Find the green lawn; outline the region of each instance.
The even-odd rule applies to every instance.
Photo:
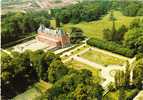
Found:
[[[89,22],[81,22],[78,24],[74,24],[68,23],[70,24],[64,24],[63,27],[65,31],[70,31],[70,27],[77,27],[81,28],[84,32],[86,36],[91,37],[101,38],[102,40],[103,36],[103,29],[108,28],[110,28],[111,30],[112,24],[112,23],[109,19],[109,14],[105,15],[102,19],[101,17],[101,20]],[[116,20],[115,24],[117,29],[122,25],[125,24],[123,25],[129,26],[129,23],[135,18],[143,18],[143,17],[131,17],[123,16],[121,12],[117,11],[114,11],[114,15],[116,19]],[[52,20],[52,26],[54,22]]]
[[[48,89],[52,87],[52,84],[42,81],[40,82],[35,84],[29,89],[23,93],[13,98],[13,100],[38,100],[35,98],[38,98],[44,94],[42,93],[45,93]]]
[[[82,57],[91,61],[95,62],[99,64],[105,65],[114,64],[124,64],[125,62],[125,60],[120,59],[116,57],[111,56],[100,52],[98,51],[92,50],[90,50],[85,53],[79,56]]]
[[[65,63],[67,66],[78,70],[85,69],[87,69],[91,71],[93,76],[95,77],[95,81],[97,82],[101,81],[100,74],[100,70],[94,68],[86,64],[82,63],[78,61],[73,60],[69,60],[71,61]]]
[[[119,100],[119,90],[115,91],[111,92],[111,91],[106,94],[103,98],[103,100]],[[122,100],[131,100],[126,98],[128,98],[135,94],[139,92],[139,90],[135,89],[126,89],[128,90],[124,90],[124,97],[123,95],[124,99]]]

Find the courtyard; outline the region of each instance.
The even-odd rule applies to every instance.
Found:
[[[38,41],[35,39],[28,41],[24,43],[19,44],[13,47],[14,50],[20,52],[22,52],[26,50],[30,50],[35,51],[41,49],[49,49],[53,48],[43,43]]]

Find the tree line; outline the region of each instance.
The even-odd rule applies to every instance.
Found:
[[[49,82],[53,84],[53,87],[42,96],[42,98],[50,99],[55,100],[64,98],[75,99],[85,99],[85,98],[89,99],[93,99],[98,98],[96,99],[101,100],[103,92],[103,88],[98,84],[100,83],[94,83],[92,73],[88,70],[85,69],[80,71],[69,68],[64,64],[62,62],[58,55],[56,55],[53,53],[49,51],[45,52],[41,50],[35,51],[31,51],[27,50],[26,52],[20,53],[16,52],[12,52],[12,57],[7,54],[3,53],[2,54],[2,59],[1,63],[2,69],[1,75],[2,95],[2,99],[10,99],[28,89],[33,84],[42,80]]]
[[[36,82],[40,81],[38,80],[43,80],[48,81],[48,77],[47,72],[48,68],[52,62],[52,61],[56,59],[60,59],[58,56],[53,53],[49,51],[45,53],[44,51],[40,50],[34,52],[30,51],[26,50],[28,51],[22,52],[24,53],[13,52],[10,54],[14,57],[9,56],[8,54],[2,53],[1,70],[1,77],[2,95],[2,99],[10,99],[15,96],[25,91],[30,86]]]
[[[40,23],[42,23],[46,26],[49,27],[50,25],[50,21],[49,23],[50,16],[49,16],[47,11],[41,11],[39,12],[35,12],[19,13],[21,12],[13,13],[9,13],[5,15],[2,16],[2,22],[1,27],[2,25],[1,36],[2,46],[7,43],[10,42],[23,38],[28,35],[34,34],[31,32],[36,32],[38,28]]]
[[[142,19],[137,18],[133,19],[129,26],[130,27],[126,27],[125,25],[120,26],[119,29],[116,29],[116,24],[114,20],[112,20],[113,22],[112,28],[111,29],[107,29],[109,28],[103,30],[103,35],[104,40],[109,41],[110,41],[121,44],[123,46],[131,49],[135,51],[135,54],[139,53],[143,53],[143,19]],[[112,16],[113,18],[113,15]]]
[[[130,65],[128,61],[126,67],[125,73],[124,71],[120,71],[116,72],[115,77],[115,85],[114,90],[113,87],[109,89],[112,89],[111,91],[114,91],[119,90],[119,99],[122,98],[124,100],[130,100],[134,98],[141,89],[142,91],[143,87],[142,88],[143,84],[142,85],[143,78],[143,71],[142,73],[143,67],[143,56],[142,54],[138,54],[136,57],[136,60],[131,64]],[[131,92],[129,96],[126,97],[125,94],[125,90],[129,90],[127,89],[133,89],[135,90]],[[132,75],[133,75],[131,79],[131,71],[133,71]]]
[[[52,14],[55,18],[61,20],[59,21],[65,24],[70,22],[73,23],[77,23],[81,21],[91,21],[101,19],[99,18],[107,13],[107,11],[109,11],[111,4],[111,2],[105,1],[90,1],[92,2],[84,1],[86,2],[79,3],[75,5],[73,5],[59,9],[54,9],[52,10]]]
[[[133,1],[125,0],[123,1],[118,1],[119,8],[122,13],[127,16],[143,16],[143,2],[141,1],[137,1],[139,0]]]

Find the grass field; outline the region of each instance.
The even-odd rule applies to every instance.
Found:
[[[93,50],[89,50],[91,51],[88,51],[80,56],[91,61],[95,62],[99,64],[105,65],[114,64],[124,64],[125,62],[125,60],[120,59],[116,57],[111,56],[107,54],[102,53],[98,51]]]
[[[29,89],[23,93],[19,95],[12,99],[13,100],[38,100],[35,98],[38,98],[44,94],[42,93],[45,93],[48,89],[52,87],[52,84],[42,81],[38,83],[37,83],[32,86],[33,87]]]
[[[87,22],[81,22],[78,24],[71,24],[73,23],[65,24],[63,26],[64,30],[70,32],[70,27],[77,27],[81,28],[84,32],[86,36],[91,37],[101,38],[102,40],[103,36],[103,29],[107,28],[111,29],[112,25],[112,23],[109,19],[109,15],[111,14],[108,14],[102,18],[100,19],[102,20]],[[143,17],[131,17],[123,16],[121,12],[117,11],[114,11],[114,15],[116,19],[115,24],[117,29],[122,25],[124,24],[125,25],[128,27],[131,21],[135,18],[143,18]],[[55,26],[55,23],[52,19],[51,24],[53,26]]]
[[[83,69],[87,69],[91,71],[93,76],[95,77],[95,81],[97,82],[101,81],[100,75],[100,71],[99,70],[94,68],[90,66],[85,64],[78,61],[73,60],[71,61],[70,61],[66,63],[65,64],[69,67],[79,70]]]
[[[119,89],[118,91],[108,92],[103,98],[103,100],[119,100]],[[126,89],[128,90],[124,90],[124,95],[121,95],[125,98],[122,100],[132,100],[130,99],[126,99],[129,97],[133,95],[137,92],[139,92],[139,90],[135,89]]]

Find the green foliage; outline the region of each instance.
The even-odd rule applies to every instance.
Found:
[[[119,91],[119,95],[118,100],[125,100],[125,92],[124,88],[120,88]]]
[[[143,2],[141,1],[121,1],[122,2],[119,1],[117,2],[120,2],[119,7],[123,13],[124,15],[129,16],[142,16],[143,15],[142,10],[143,12]]]
[[[133,66],[134,66],[133,75],[133,83],[138,89],[142,89],[143,73],[143,57],[139,59],[138,59]]]
[[[123,25],[120,27],[119,28],[116,32],[115,36],[114,36],[116,41],[122,41],[123,39],[124,33],[128,31],[128,28],[124,25]]]
[[[111,31],[110,29],[107,28],[107,29],[105,29],[103,30],[103,35],[105,40],[108,40],[109,41],[121,42],[121,40],[123,40],[124,33],[127,32],[128,29],[126,27],[125,25],[122,25],[121,27],[120,26],[118,30],[112,29]],[[114,30],[114,31],[113,31]]]
[[[103,38],[106,40],[111,41],[112,39],[112,34],[111,30],[107,28],[108,29],[104,29],[103,32]]]
[[[53,53],[49,51],[45,53],[44,51],[40,50],[33,52],[28,50],[22,53],[14,52],[12,52],[13,58],[12,58],[8,55],[4,53],[3,55],[2,53],[1,63],[2,69],[1,73],[2,91],[2,98],[5,99],[9,99],[23,92],[30,86],[34,83],[40,80],[40,79],[45,80],[47,81],[48,79],[48,72],[47,74],[48,68],[53,61],[54,60],[56,60],[61,59],[58,56]]]
[[[139,19],[137,18],[133,20],[130,24],[130,29],[136,28],[143,27],[143,19]]]
[[[33,66],[30,66],[29,54],[26,52],[25,52],[21,54],[20,54],[16,52],[13,52],[15,53],[11,53],[13,54],[14,58],[10,58],[9,56],[2,56],[2,64],[1,62],[2,70],[1,74],[2,76],[1,75],[2,82],[1,80],[2,84],[1,82],[2,88],[2,98],[5,99],[9,99],[14,96],[26,90],[27,87],[37,81],[37,77],[35,71],[32,67]]]
[[[122,71],[117,71],[115,75],[115,84],[116,88],[121,88],[125,86],[125,73]]]
[[[55,82],[65,75],[66,73],[67,75],[68,70],[66,66],[60,61],[62,60],[54,60],[50,65],[50,67],[48,69],[48,79],[49,81],[54,83]]]
[[[83,32],[80,28],[72,27],[71,30],[70,39],[71,43],[76,44],[77,43],[81,43],[79,42],[85,39],[85,35],[84,37]]]
[[[46,96],[44,96],[48,99],[57,100],[65,99],[72,100],[74,99],[79,100],[91,99],[89,100],[96,99],[101,100],[103,91],[102,87],[97,83],[93,83],[92,76],[91,72],[87,70],[83,69],[83,70],[78,71],[71,69],[70,69],[68,74],[61,78],[60,80],[56,81],[52,88],[48,91]]]
[[[134,55],[134,51],[128,48],[114,42],[101,40],[100,39],[92,38],[88,40],[87,43],[88,44],[92,46],[93,46],[103,49],[108,50],[112,52],[116,53],[129,57],[133,57]]]
[[[126,65],[125,74],[125,86],[127,89],[130,85],[130,71],[131,73],[130,69],[130,65],[128,61],[127,61]]]
[[[111,3],[112,2],[104,1],[92,1],[90,2],[87,1],[80,3],[66,7],[59,10],[55,9],[57,10],[53,11],[54,15],[57,16],[58,16],[58,17],[63,24],[64,22],[64,24],[69,22],[73,23],[77,23],[81,21],[87,21],[98,20],[102,15],[106,14],[110,7]]]
[[[139,52],[142,53],[143,51],[143,29],[141,28],[134,28],[125,33],[123,43],[124,41],[124,45],[132,49],[134,49],[138,54]]]
[[[48,16],[49,16],[46,12],[42,12],[43,11],[39,12],[31,13],[33,12],[27,12],[26,14],[22,13],[9,13],[6,15],[2,16],[2,28],[1,33],[2,41],[2,45],[12,41],[14,41],[25,37],[25,35],[29,35],[29,33],[36,32],[38,27],[39,27],[40,22],[41,23],[45,24],[45,26],[49,27],[50,24]]]

